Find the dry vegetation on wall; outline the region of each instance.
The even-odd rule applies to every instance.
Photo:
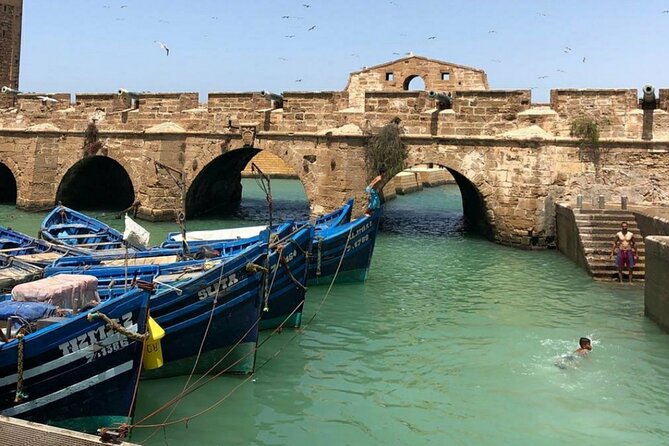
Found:
[[[401,138],[402,131],[399,118],[395,118],[392,122],[381,128],[378,132],[370,137],[365,147],[365,161],[368,178],[370,179],[376,176],[380,167],[385,167],[389,174],[393,175],[401,171],[405,168],[405,161],[408,156],[407,149]]]
[[[599,131],[599,124],[592,118],[585,116],[576,118],[572,121],[570,129],[570,135],[580,139],[579,150],[581,161],[591,161],[597,169],[599,167],[602,149],[599,143],[600,132]]]
[[[103,148],[103,144],[99,139],[98,130],[94,119],[88,125],[85,131],[84,136],[84,145],[82,149],[82,153],[83,157],[95,155]],[[106,155],[105,151],[102,149],[104,155]]]

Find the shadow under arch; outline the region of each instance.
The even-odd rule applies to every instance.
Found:
[[[126,170],[115,160],[106,156],[95,155],[86,157],[78,161],[66,172],[61,181],[56,194],[56,202],[60,202],[64,205],[76,209],[98,209],[121,210],[129,207],[136,200],[132,182]]]
[[[16,180],[11,170],[4,164],[0,162],[0,203],[16,203],[17,195],[17,185]]]
[[[221,214],[230,214],[237,206],[241,200],[242,189],[241,180],[241,172],[253,157],[262,150],[255,148],[240,148],[225,153],[215,158],[201,170],[192,182],[186,194],[185,203],[186,216],[191,218],[212,213]]]
[[[455,182],[459,190],[462,207],[456,211],[461,217],[459,229],[464,231],[481,235],[494,241],[494,231],[487,212],[487,204],[477,185],[456,169],[438,163],[422,162],[413,165],[403,171],[415,175],[394,184],[400,194],[411,193],[424,187],[437,186]],[[455,212],[452,208],[449,213]]]
[[[484,198],[476,185],[466,177],[455,169],[444,166],[453,177],[461,192],[463,212],[465,220],[465,225],[468,230],[482,235],[491,240],[494,240],[494,233],[492,225],[487,216],[487,206]]]

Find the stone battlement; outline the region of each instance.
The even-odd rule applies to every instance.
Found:
[[[224,133],[245,123],[257,123],[260,130],[276,132],[326,133],[350,123],[364,130],[381,127],[396,117],[400,118],[408,134],[443,136],[494,136],[534,126],[546,132],[547,136],[568,136],[571,123],[579,116],[589,116],[599,123],[601,137],[641,139],[643,113],[638,103],[639,92],[634,89],[591,90],[557,89],[551,91],[550,105],[532,104],[531,90],[483,90],[453,91],[451,109],[440,110],[425,91],[369,91],[364,94],[363,109],[351,107],[349,92],[284,92],[282,108],[272,108],[272,100],[258,92],[228,93],[209,93],[207,103],[198,104],[198,94],[193,92],[175,93],[141,93],[133,104],[117,93],[42,94],[38,93],[22,94],[14,96],[13,107],[0,110],[0,129],[20,130],[47,123],[62,131],[83,131],[90,120],[95,119],[101,131],[123,130],[142,131],[166,122],[172,122],[185,130]],[[659,89],[660,107],[654,111],[654,136],[660,139],[669,139],[669,89]],[[45,102],[40,96],[55,98],[57,102]]]

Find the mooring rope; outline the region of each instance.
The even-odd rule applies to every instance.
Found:
[[[17,385],[15,397],[14,403],[20,403],[23,399],[27,398],[27,394],[24,393],[23,384],[24,362],[24,334],[20,333],[15,336],[18,342],[17,351],[18,351],[17,366]]]
[[[98,311],[99,312],[89,313],[87,316],[87,320],[91,322],[96,319],[101,319],[105,322],[107,327],[123,335],[132,340],[137,341],[143,341],[149,336],[148,331],[142,334],[131,331],[122,326],[117,322],[111,319],[103,313]]]
[[[254,324],[224,356],[188,388],[129,427],[133,428],[158,429],[181,423],[186,423],[218,407],[243,385],[255,376],[255,372],[249,375],[220,399],[204,409],[192,415],[166,422],[150,424],[140,424],[178,402],[182,399],[214,380],[251,354],[255,354],[259,347],[263,345],[272,337],[281,330],[290,317],[298,310],[302,303],[300,303],[269,336],[252,351],[247,353],[226,368],[213,375],[207,375],[213,370],[231,353],[260,321],[262,316],[258,317]],[[300,334],[316,317],[331,292],[340,270],[350,241],[353,228],[350,228],[343,251],[328,290],[308,322],[288,340],[287,345]],[[255,367],[256,371],[262,368],[270,361],[278,356],[283,347],[259,366]]]

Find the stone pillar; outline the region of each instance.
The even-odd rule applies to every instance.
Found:
[[[28,146],[34,157],[30,166],[24,171],[21,179],[16,181],[21,181],[24,187],[19,188],[20,192],[17,198],[17,208],[28,210],[40,210],[49,209],[54,206],[58,181],[57,177],[59,161],[59,152],[62,140],[62,134],[49,132],[47,133],[37,133],[29,142]]]

